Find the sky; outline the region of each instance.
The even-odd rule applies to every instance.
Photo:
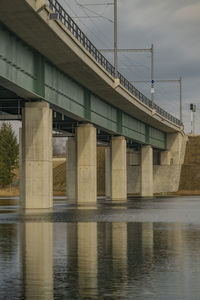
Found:
[[[195,133],[200,134],[200,29],[200,0],[167,0],[163,1],[159,0],[117,0],[118,4],[118,48],[147,49],[154,43],[155,55],[155,79],[163,79],[176,80],[182,77],[183,93],[183,120],[186,132],[190,132],[190,116],[189,103],[196,104],[197,110],[195,117]],[[86,4],[97,4],[112,3],[114,0],[58,0],[74,20],[98,49],[113,48],[113,5],[95,5],[83,6]],[[151,80],[151,54],[147,52],[142,53],[119,53],[119,70],[129,81],[147,80]],[[155,85],[155,102],[160,106],[175,116],[179,118],[179,105],[180,101],[179,82],[165,83],[156,83]],[[150,98],[150,83],[134,83],[135,86]],[[103,54],[113,63],[113,53],[107,54]],[[101,17],[95,17],[98,13]]]
[[[155,79],[163,79],[176,80],[182,77],[183,95],[183,121],[186,133],[189,133],[191,129],[190,122],[190,112],[189,107],[190,103],[196,104],[197,110],[195,114],[195,133],[200,135],[200,0],[195,0],[117,0],[118,6],[118,47],[129,49],[149,49],[154,43],[155,69]],[[99,49],[104,49],[113,48],[113,5],[97,5],[83,6],[86,4],[97,4],[112,3],[114,0],[58,0],[95,46]],[[151,55],[147,52],[142,53],[119,53],[119,71],[130,81],[135,81],[148,80],[150,83],[133,83],[137,88],[151,99],[150,89],[151,71]],[[179,118],[179,104],[180,95],[178,82],[171,83],[155,83],[155,102],[164,109]],[[104,54],[113,64],[113,53]],[[14,122],[13,126],[17,130],[21,126],[19,122]],[[101,16],[93,18],[97,14]]]

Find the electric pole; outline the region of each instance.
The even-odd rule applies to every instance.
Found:
[[[152,43],[151,52],[151,94],[152,106],[152,110],[154,107],[154,46]]]
[[[118,22],[117,4],[117,0],[112,0],[115,1],[111,3],[107,3],[87,4],[79,5],[84,7],[92,5],[114,5],[114,49],[99,49],[99,51],[104,52],[114,52],[114,77],[117,78],[118,78],[118,52],[151,52],[151,93],[152,107],[153,110],[154,106],[154,46],[152,43],[152,47],[149,49],[118,49],[118,26],[117,22]],[[91,16],[94,17],[100,17],[99,15],[97,16]]]
[[[114,62],[115,74],[115,78],[118,78],[118,40],[117,23],[117,0],[114,0]]]
[[[182,77],[180,77],[179,81],[180,95],[180,120],[182,124]]]

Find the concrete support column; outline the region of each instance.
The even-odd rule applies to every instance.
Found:
[[[144,197],[149,197],[153,196],[153,154],[152,147],[150,146],[142,146],[141,151],[141,181],[140,188],[141,196]]]
[[[112,199],[122,200],[127,198],[127,172],[126,153],[127,153],[126,146],[126,141],[124,137],[123,136],[119,136],[117,137],[113,137],[112,140]]]
[[[138,151],[134,151],[134,150],[129,148],[128,150],[127,148],[127,193],[128,195],[139,194],[140,192],[140,152]]]
[[[67,156],[66,161],[66,187],[67,195],[68,199],[73,199],[73,200],[77,198],[77,155],[76,138],[74,137],[68,137],[68,139],[66,143],[66,152]]]
[[[97,195],[97,169],[96,136],[96,129],[93,125],[89,124],[81,124],[77,129],[76,133],[77,135],[77,201],[80,203],[88,202],[92,203],[96,203]]]
[[[110,147],[106,147],[105,150],[105,194],[106,198],[110,198],[111,196],[111,151]]]
[[[24,110],[23,108],[21,143],[21,158],[20,191],[20,195],[22,207],[26,209],[30,209],[51,208],[53,204],[53,192],[52,159],[52,111],[49,107],[48,103],[42,101],[40,102],[34,102],[26,103]]]

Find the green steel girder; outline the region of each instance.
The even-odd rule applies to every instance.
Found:
[[[91,97],[90,92],[86,89],[84,89],[84,109],[85,107],[84,117],[89,121],[91,121]]]
[[[10,86],[16,86],[27,92],[31,95],[30,99],[43,99],[52,105],[61,109],[69,116],[76,120],[88,121],[108,132],[117,135],[123,135],[129,139],[142,144],[149,144],[156,148],[166,149],[166,133],[154,128],[140,120],[136,119],[119,109],[101,99],[82,86],[64,72],[60,70],[39,53],[27,45],[14,34],[9,31],[4,25],[0,24],[0,81],[8,81]]]
[[[36,94],[38,94],[42,97],[45,97],[45,71],[44,73],[45,67],[45,61],[42,55],[41,56],[38,52],[34,52],[34,64],[35,82],[34,89]]]
[[[123,131],[122,116],[122,111],[118,109],[117,110],[117,130],[121,135]]]

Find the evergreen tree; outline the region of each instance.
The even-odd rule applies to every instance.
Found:
[[[7,185],[11,184],[14,176],[13,170],[17,168],[18,166],[19,146],[17,142],[17,139],[13,130],[12,129],[11,125],[9,122],[8,124],[4,122],[1,127],[0,130],[0,185],[1,187],[5,187]]]

